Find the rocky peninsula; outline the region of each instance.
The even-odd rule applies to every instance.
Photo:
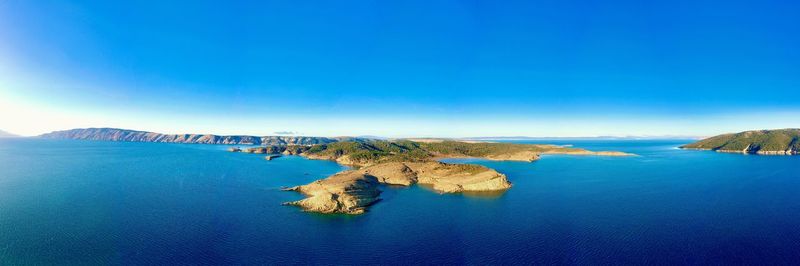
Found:
[[[685,149],[710,150],[720,152],[768,155],[796,155],[800,153],[800,129],[779,129],[775,130],[759,130],[719,135],[701,140],[693,143],[679,147]]]

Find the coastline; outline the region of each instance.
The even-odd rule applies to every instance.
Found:
[[[729,150],[706,148],[699,148],[677,147],[684,150],[708,151],[711,151],[721,153],[728,153],[739,154],[754,155],[777,156],[791,156],[800,155],[800,152],[795,150],[781,151],[764,151],[760,150],[756,151],[738,150]]]

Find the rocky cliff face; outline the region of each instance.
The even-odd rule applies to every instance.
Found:
[[[304,145],[325,144],[339,141],[339,139],[322,137],[277,136],[263,136],[265,137],[240,135],[234,136],[223,136],[207,134],[163,134],[151,132],[129,130],[110,128],[86,128],[52,132],[39,136],[44,138],[63,139],[93,140],[131,142],[155,142],[178,143],[201,144],[221,144],[244,145]]]
[[[501,191],[510,188],[511,184],[504,175],[499,173],[492,169],[476,165],[449,164],[438,162],[426,162],[406,163],[394,162],[374,165],[357,170],[353,170],[342,172],[306,185],[289,188],[285,190],[298,191],[308,197],[302,200],[284,203],[288,205],[298,206],[309,212],[332,213],[359,214],[364,212],[368,206],[376,202],[381,192],[378,188],[379,184],[383,184],[409,186],[415,184],[424,184],[441,193],[450,193],[488,191]]]

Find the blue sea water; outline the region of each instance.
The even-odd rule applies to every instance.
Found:
[[[536,162],[498,162],[468,159],[452,159],[448,162],[482,164],[506,174],[514,187],[500,195],[439,195],[421,187],[384,187],[383,200],[361,216],[310,214],[280,203],[302,198],[298,193],[279,191],[280,187],[304,184],[345,169],[335,163],[288,156],[268,161],[257,155],[225,152],[226,146],[147,143],[129,143],[27,139],[1,139],[0,150],[0,264],[326,264],[530,264],[799,264],[800,256],[800,156],[758,156],[682,150],[675,148],[688,141],[673,140],[601,141],[535,141],[568,144],[595,150],[617,150],[636,153],[638,157],[546,156]]]

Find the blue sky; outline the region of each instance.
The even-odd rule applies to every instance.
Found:
[[[285,130],[305,135],[377,135],[397,137],[668,135],[703,136],[750,129],[800,127],[800,107],[797,103],[800,71],[800,4],[791,2],[751,1],[447,1],[265,1],[259,4],[188,1],[138,1],[133,5],[109,1],[35,1],[5,0],[0,3],[0,129],[27,135],[74,127],[109,126],[162,132],[271,135]]]

